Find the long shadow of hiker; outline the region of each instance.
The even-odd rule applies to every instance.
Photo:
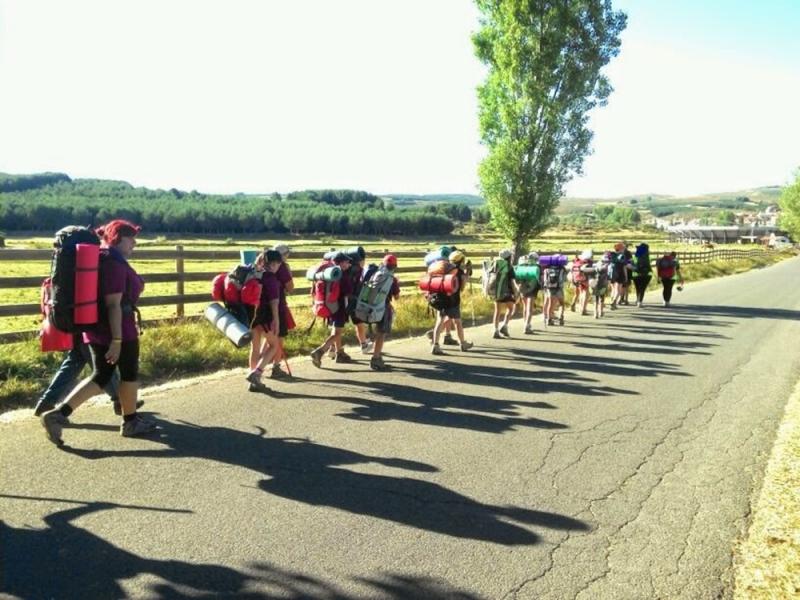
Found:
[[[257,434],[221,427],[202,427],[183,422],[163,424],[163,435],[157,440],[168,448],[149,450],[86,450],[63,447],[64,451],[89,459],[116,457],[194,457],[237,466],[271,477],[259,482],[260,489],[278,496],[317,506],[328,506],[349,512],[371,516],[446,535],[512,545],[537,543],[539,536],[525,528],[505,520],[557,529],[588,530],[586,523],[562,515],[516,507],[496,506],[482,503],[432,482],[403,477],[360,473],[340,468],[344,465],[374,463],[389,467],[422,472],[436,472],[436,467],[411,460],[370,456],[347,450],[322,445],[298,438],[268,438],[260,427]]]
[[[51,599],[122,598],[128,595],[123,582],[145,575],[156,579],[137,592],[149,598],[164,599],[203,598],[234,598],[248,600],[266,600],[274,598],[293,600],[364,600],[380,593],[381,597],[399,600],[408,598],[481,600],[438,579],[389,573],[369,578],[356,578],[357,582],[373,590],[363,597],[344,592],[334,585],[302,573],[283,569],[266,562],[250,563],[242,570],[213,564],[144,558],[119,547],[75,524],[76,520],[93,513],[111,509],[186,513],[190,511],[118,504],[107,502],[84,502],[51,498],[22,497],[0,494],[0,498],[32,501],[65,502],[77,506],[46,515],[44,528],[13,527],[0,520],[0,591],[15,597],[30,599]]]
[[[353,380],[325,380],[325,386],[330,389],[340,387],[345,391],[357,388],[357,394],[330,395],[329,400],[355,405],[350,412],[337,415],[348,419],[376,421],[394,420],[446,427],[466,429],[490,433],[500,433],[522,427],[549,429],[566,429],[566,425],[557,422],[531,417],[520,416],[515,406],[525,406],[537,408],[556,408],[545,402],[499,401],[446,391],[422,392],[416,387],[381,381]],[[382,399],[368,399],[367,394],[374,394]],[[455,411],[448,408],[461,409]]]

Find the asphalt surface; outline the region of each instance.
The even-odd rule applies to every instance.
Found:
[[[760,271],[689,285],[666,310],[652,293],[645,308],[623,307],[600,321],[567,313],[567,325],[523,337],[519,319],[511,324],[512,339],[492,340],[489,326],[467,330],[475,350],[433,358],[424,339],[396,341],[387,346],[391,374],[375,374],[360,354],[355,365],[334,365],[326,359],[320,371],[305,360],[292,361],[296,381],[275,383],[273,395],[249,394],[241,372],[148,396],[146,408],[162,424],[157,437],[123,440],[109,405],[81,408],[63,435],[68,446],[61,451],[45,440],[39,421],[28,417],[0,427],[0,590],[18,598],[173,598],[196,597],[352,599],[381,598],[725,598],[731,594],[731,548],[743,531],[783,409],[800,372],[800,258]]]

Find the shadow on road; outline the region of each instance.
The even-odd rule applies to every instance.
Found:
[[[244,468],[270,477],[259,482],[258,487],[271,494],[310,505],[323,506],[374,517],[441,534],[508,545],[536,544],[540,537],[520,524],[557,529],[585,531],[589,529],[586,523],[562,515],[510,506],[497,506],[480,502],[432,482],[407,477],[349,471],[341,466],[371,464],[411,471],[432,473],[438,470],[433,466],[411,460],[370,456],[295,438],[269,438],[261,427],[256,434],[223,427],[199,426],[183,422],[164,422],[161,438],[153,440],[167,447],[148,450],[99,450],[62,447],[64,451],[88,459],[131,457],[144,458],[199,458]]]
[[[148,576],[149,582],[138,582],[134,595],[162,599],[205,598],[233,598],[249,600],[278,598],[320,600],[364,600],[378,596],[397,600],[409,598],[479,600],[478,597],[457,589],[443,581],[425,577],[389,573],[374,577],[352,579],[369,590],[363,595],[354,595],[320,579],[263,562],[249,564],[241,570],[214,564],[144,558],[113,544],[74,523],[78,519],[107,509],[186,513],[190,511],[99,502],[84,502],[51,498],[18,497],[0,494],[0,498],[31,501],[64,502],[78,506],[49,514],[44,518],[45,528],[13,527],[0,520],[0,592],[24,599],[49,599],[126,598],[132,591],[125,589],[124,582],[142,575]],[[141,526],[147,528],[147,518],[141,518]],[[163,532],[151,532],[151,536],[163,535]]]
[[[788,309],[738,306],[681,304],[667,310],[660,311],[659,315],[665,319],[674,322],[678,320],[696,319],[696,324],[713,326],[718,323],[730,324],[732,321],[710,321],[708,316],[717,317],[768,319],[795,321],[800,320],[800,311]],[[680,313],[676,314],[675,309],[680,309]],[[691,313],[691,318],[684,313]]]

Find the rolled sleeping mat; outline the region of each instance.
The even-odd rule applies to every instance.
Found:
[[[522,281],[535,281],[539,279],[540,273],[540,267],[537,265],[519,265],[514,268],[515,279]]]
[[[243,324],[231,313],[218,303],[211,303],[206,309],[204,313],[205,318],[210,322],[232,342],[237,348],[241,348],[247,345],[251,340],[251,334],[248,328]]]
[[[260,252],[257,250],[249,249],[244,250],[240,250],[240,261],[242,265],[254,264]]]
[[[326,268],[315,275],[315,280],[320,281],[331,282],[335,282],[341,279],[343,274],[342,269],[338,266],[334,265]]]
[[[550,255],[540,256],[539,261],[540,267],[545,268],[552,266],[558,266],[562,267],[566,266],[569,261],[568,256],[560,254],[556,254],[554,255]]]
[[[345,248],[339,251],[353,258],[357,256],[359,261],[363,261],[366,257],[366,253],[364,248],[360,246]]]
[[[451,295],[458,292],[460,284],[459,277],[455,274],[443,275],[426,275],[421,278],[418,285],[421,290],[428,293],[443,293],[447,295]]]
[[[98,291],[99,246],[90,244],[76,244],[76,257],[74,291],[74,300],[75,304],[73,316],[73,320],[76,325],[97,323],[98,317],[97,299]]]

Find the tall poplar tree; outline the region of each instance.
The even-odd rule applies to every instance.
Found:
[[[795,174],[795,181],[790,185],[783,189],[779,202],[782,211],[779,224],[788,232],[794,241],[800,241],[800,167]]]
[[[476,54],[489,68],[486,80],[478,89],[481,140],[490,150],[479,168],[481,189],[491,211],[492,223],[512,242],[516,256],[526,248],[528,239],[545,229],[562,193],[564,184],[581,171],[584,157],[589,153],[593,134],[587,127],[589,110],[605,103],[612,89],[602,69],[619,51],[620,35],[626,24],[626,14],[612,9],[611,0],[475,0],[481,12],[481,28],[473,37]]]

